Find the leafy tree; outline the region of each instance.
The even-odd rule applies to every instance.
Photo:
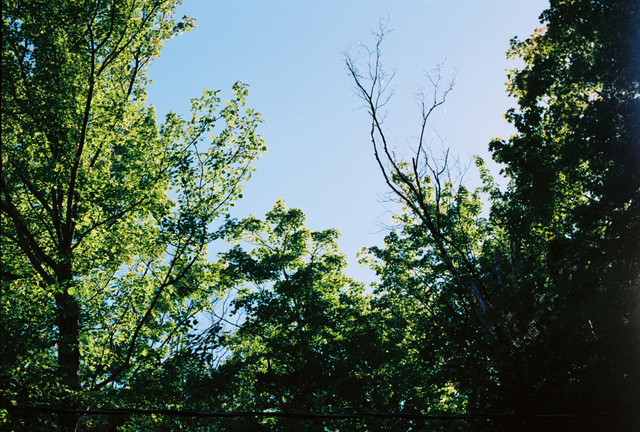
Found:
[[[467,409],[521,412],[632,412],[638,401],[638,289],[640,230],[638,167],[638,2],[555,1],[541,17],[548,25],[526,41],[513,40],[511,55],[524,58],[524,69],[511,72],[509,90],[517,98],[520,108],[507,113],[519,133],[508,141],[495,140],[490,147],[512,181],[502,194],[478,159],[483,186],[473,192],[453,183],[448,155],[438,159],[431,154],[424,132],[432,111],[444,103],[452,85],[442,87],[439,72],[430,77],[434,90],[433,99],[423,101],[418,137],[408,159],[397,158],[382,124],[391,76],[382,68],[381,47],[385,28],[381,28],[375,49],[369,51],[369,65],[362,71],[351,56],[346,63],[372,120],[370,136],[376,161],[391,191],[406,210],[398,219],[402,229],[387,236],[385,248],[371,248],[375,268],[381,277],[379,306],[399,320],[405,318],[413,336],[439,353],[425,356],[425,382],[452,383]],[[619,430],[630,425],[612,420],[584,423],[574,419],[573,424],[557,424],[561,428]],[[479,200],[484,193],[491,203],[491,217],[483,219]],[[549,428],[556,424],[531,422],[520,427]]]
[[[157,375],[181,349],[181,339],[192,326],[194,316],[210,301],[215,272],[206,259],[206,247],[214,237],[210,225],[240,196],[241,184],[250,176],[252,162],[265,147],[256,130],[260,114],[243,107],[248,88],[240,82],[234,86],[232,98],[222,105],[219,92],[206,91],[201,98],[192,100],[193,115],[185,120],[172,113],[158,126],[153,107],[145,104],[146,67],[160,52],[163,41],[194,26],[188,18],[177,21],[172,18],[177,0],[123,0],[103,1],[49,0],[26,2],[4,0],[2,6],[2,175],[0,181],[2,286],[0,323],[2,336],[0,389],[3,401],[14,404],[39,404],[72,407],[145,403],[136,383]],[[79,419],[68,414],[60,419],[61,428],[74,429]]]
[[[478,410],[492,403],[497,393],[495,368],[490,360],[495,340],[482,332],[482,323],[474,313],[467,296],[447,269],[447,264],[437,252],[437,243],[411,211],[405,208],[403,213],[394,217],[399,228],[386,235],[384,247],[373,247],[368,249],[365,259],[380,277],[381,281],[374,288],[374,310],[385,318],[383,326],[395,332],[395,344],[402,346],[393,362],[405,365],[399,374],[411,378],[394,387],[400,393],[403,407],[414,412],[445,413],[459,413]],[[463,187],[455,188],[449,181],[444,187],[440,207],[447,210],[439,217],[464,239],[478,266],[484,273],[481,280],[491,295],[497,284],[490,269],[492,264],[483,258],[490,241],[487,221],[479,216],[482,209],[478,190],[472,193]]]
[[[567,398],[561,402],[571,410],[632,412],[639,402],[640,322],[638,296],[640,285],[640,104],[640,6],[638,2],[581,0],[577,1],[553,1],[540,18],[548,24],[525,41],[513,39],[509,55],[524,59],[524,68],[510,72],[508,91],[518,99],[518,108],[507,112],[507,118],[517,129],[517,134],[508,140],[494,140],[490,146],[497,161],[504,163],[510,183],[501,205],[494,208],[495,217],[506,229],[514,246],[513,259],[522,274],[530,274],[530,288],[538,298],[545,297],[539,323],[543,328],[537,354],[542,364],[549,369],[544,385],[552,401],[565,392],[599,397]]]
[[[287,209],[282,201],[278,201],[262,220],[252,217],[239,221],[229,221],[223,229],[225,238],[238,244],[220,257],[225,266],[221,282],[231,285],[220,290],[239,289],[231,302],[235,316],[241,321],[236,325],[229,325],[220,333],[216,328],[209,337],[204,337],[197,351],[204,354],[219,345],[229,349],[229,355],[205,383],[199,382],[197,388],[218,388],[213,396],[214,404],[227,410],[258,411],[295,411],[328,413],[352,410],[362,405],[363,363],[357,361],[358,339],[365,337],[357,331],[366,319],[367,302],[362,293],[363,287],[344,275],[345,259],[338,251],[336,241],[338,234],[336,230],[312,231],[304,226],[305,216],[299,209]],[[232,428],[262,430],[326,430],[320,421],[282,419],[259,421],[250,425],[233,420],[226,426]],[[342,430],[341,426],[335,425],[335,430]]]
[[[375,49],[368,51],[370,62],[363,73],[352,57],[347,56],[347,66],[354,80],[356,93],[364,102],[372,121],[370,135],[375,158],[386,182],[395,197],[404,206],[404,213],[396,218],[403,228],[401,233],[392,233],[386,240],[385,249],[373,248],[369,252],[379,261],[373,265],[383,281],[378,290],[382,307],[393,307],[386,313],[397,314],[397,319],[405,319],[401,311],[411,311],[411,338],[422,339],[426,346],[441,347],[426,358],[424,382],[429,384],[421,397],[422,409],[427,410],[426,402],[436,400],[436,393],[452,386],[457,389],[458,374],[462,377],[471,370],[462,370],[466,363],[486,366],[470,369],[479,376],[465,378],[469,384],[483,382],[482,398],[470,385],[461,394],[461,405],[471,403],[470,409],[476,409],[480,399],[484,401],[484,410],[492,406],[496,399],[491,394],[493,382],[499,382],[499,373],[516,374],[525,370],[527,323],[531,321],[525,312],[514,316],[513,309],[501,307],[517,297],[516,291],[508,289],[512,280],[504,277],[503,264],[509,252],[499,228],[482,217],[482,195],[488,194],[497,200],[499,191],[480,159],[476,159],[485,185],[473,191],[454,183],[456,168],[446,152],[441,158],[433,155],[425,133],[431,113],[446,102],[446,97],[453,88],[453,81],[443,86],[440,68],[428,77],[434,88],[433,96],[422,100],[422,118],[409,161],[398,158],[391,147],[383,123],[391,76],[382,66],[381,47],[387,30],[383,25],[378,33]],[[427,368],[445,370],[431,374]],[[424,329],[428,334],[413,333]]]

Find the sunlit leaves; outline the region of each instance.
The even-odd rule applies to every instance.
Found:
[[[15,305],[24,324],[3,323],[12,329],[11,343],[17,343],[19,333],[29,329],[60,349],[43,349],[40,364],[59,369],[59,375],[79,379],[68,387],[85,392],[74,396],[70,406],[110,392],[126,394],[145,376],[152,374],[185,349],[183,341],[194,324],[194,316],[212,301],[218,272],[207,260],[207,245],[215,238],[213,225],[241,195],[242,183],[250,177],[253,161],[266,149],[257,129],[261,115],[245,107],[248,86],[237,82],[229,96],[213,90],[192,101],[192,115],[185,119],[171,113],[159,127],[153,107],[146,105],[146,70],[165,40],[194,26],[188,17],[178,22],[171,17],[178,2],[174,0],[70,1],[3,2],[3,87],[2,268],[14,269],[3,275],[3,307]],[[23,396],[32,387],[25,376],[13,384]],[[31,304],[50,314],[47,319],[34,320]],[[20,363],[26,354],[10,357],[5,367]]]

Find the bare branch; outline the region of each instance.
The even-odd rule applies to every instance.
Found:
[[[389,147],[387,138],[382,127],[384,116],[381,110],[388,102],[391,95],[388,78],[393,78],[396,72],[386,73],[382,67],[382,54],[381,45],[387,32],[385,26],[381,24],[380,30],[374,33],[376,40],[375,49],[364,48],[368,55],[368,73],[366,78],[359,70],[356,60],[350,53],[346,54],[346,65],[354,83],[354,91],[365,103],[371,119],[370,137],[373,148],[374,156],[386,183],[393,193],[415,214],[430,233],[440,257],[474,311],[485,330],[494,337],[499,337],[497,327],[491,318],[491,307],[484,297],[482,282],[475,267],[461,247],[442,230],[441,219],[444,215],[441,205],[443,191],[450,179],[443,184],[442,176],[449,171],[449,151],[445,151],[441,164],[426,151],[425,135],[427,124],[434,111],[445,103],[447,97],[455,85],[455,73],[446,86],[442,86],[442,64],[437,66],[431,73],[427,73],[427,78],[434,90],[429,101],[423,92],[420,99],[421,121],[417,147],[408,164],[397,159]],[[427,196],[426,183],[433,185],[433,196]],[[462,263],[457,262],[456,254],[462,257]]]

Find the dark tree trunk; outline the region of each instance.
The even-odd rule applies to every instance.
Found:
[[[80,359],[79,344],[80,308],[76,298],[68,292],[69,287],[73,285],[73,280],[70,278],[61,284],[63,288],[55,296],[57,311],[57,322],[59,334],[58,339],[58,372],[63,388],[70,390],[70,394],[66,398],[64,407],[74,409],[79,407],[79,402],[77,398],[77,393],[80,389]],[[60,414],[59,423],[64,431],[72,431],[76,429],[78,414]]]

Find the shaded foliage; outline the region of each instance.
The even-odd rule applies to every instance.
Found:
[[[466,409],[508,412],[621,412],[631,416],[639,400],[638,287],[640,248],[638,112],[638,3],[585,1],[553,1],[541,18],[547,26],[525,41],[513,40],[509,55],[524,60],[524,68],[510,72],[508,89],[520,105],[506,114],[519,132],[508,140],[495,139],[489,146],[511,181],[502,193],[478,159],[483,186],[472,192],[453,183],[448,155],[434,159],[423,136],[431,112],[444,103],[452,85],[442,87],[439,70],[429,78],[434,86],[433,99],[424,99],[417,139],[407,160],[398,158],[383,125],[390,75],[382,67],[381,48],[386,29],[381,27],[374,49],[368,50],[369,64],[361,69],[350,56],[346,61],[358,94],[372,118],[370,135],[375,159],[394,196],[405,208],[395,219],[401,227],[386,238],[385,247],[368,250],[382,283],[377,288],[379,306],[414,330],[402,336],[416,346],[433,346],[438,354],[421,359],[438,367],[429,367],[423,378],[452,383]],[[619,430],[629,424],[576,424],[556,425],[565,427]],[[483,195],[490,200],[490,217],[482,217],[480,199]],[[531,423],[520,425],[535,430],[543,425]]]
[[[501,205],[494,207],[495,219],[504,225],[517,249],[514,258],[523,273],[531,274],[530,290],[546,297],[540,323],[544,326],[537,354],[538,359],[553,358],[542,363],[557,373],[547,375],[548,397],[563,392],[570,394],[599,394],[598,398],[576,398],[567,401],[567,408],[605,411],[632,410],[639,400],[638,302],[640,261],[640,80],[640,6],[638,2],[556,1],[541,17],[549,24],[525,41],[513,40],[510,55],[524,59],[525,67],[510,73],[509,93],[518,99],[518,108],[509,111],[506,116],[519,132],[512,139],[492,141],[491,146],[497,161],[504,163],[511,182]]]

